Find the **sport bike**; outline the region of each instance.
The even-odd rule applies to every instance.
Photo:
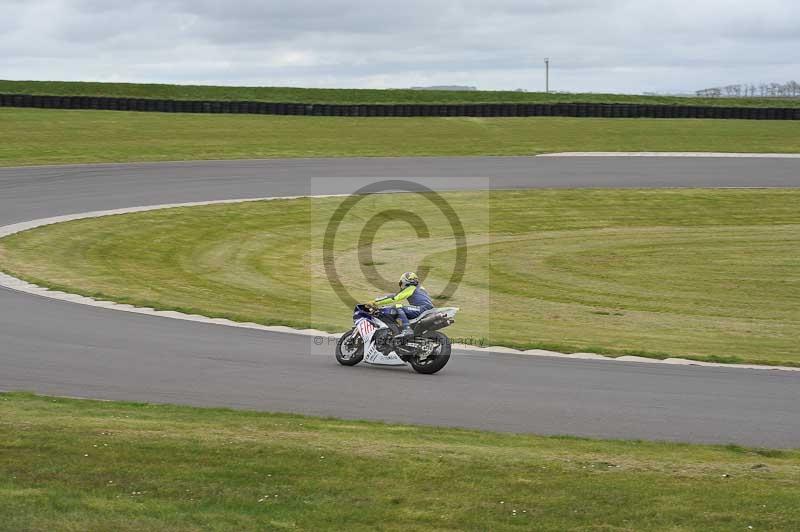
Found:
[[[438,372],[447,364],[451,353],[450,339],[438,330],[453,324],[455,315],[459,309],[454,307],[436,308],[427,311],[408,322],[414,333],[413,337],[395,338],[402,330],[395,318],[368,304],[360,304],[355,306],[353,314],[354,327],[344,334],[338,341],[336,347],[336,358],[339,363],[346,366],[353,366],[364,360],[367,364],[386,366],[400,366],[409,363],[417,373],[430,374]]]

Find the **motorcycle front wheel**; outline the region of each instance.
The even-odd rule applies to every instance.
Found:
[[[441,370],[446,365],[449,360],[451,352],[451,347],[449,338],[441,332],[435,331],[424,335],[428,340],[435,344],[435,346],[431,354],[424,359],[417,356],[412,357],[409,362],[415,371],[422,374],[433,374]]]
[[[353,328],[341,336],[336,345],[335,351],[336,359],[341,365],[348,366],[353,366],[361,362],[364,356],[364,347],[363,342],[359,334],[355,332],[355,328]]]

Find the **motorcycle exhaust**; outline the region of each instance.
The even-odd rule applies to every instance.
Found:
[[[448,319],[444,313],[440,313],[427,317],[418,322],[414,328],[415,334],[421,334],[446,327],[454,323],[454,319]]]

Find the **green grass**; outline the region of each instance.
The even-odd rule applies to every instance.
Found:
[[[523,155],[564,151],[657,151],[800,152],[800,123],[791,121],[537,118],[390,118],[292,117],[249,115],[206,115],[0,108],[0,166],[40,164],[290,157]]]
[[[493,434],[484,432],[395,425],[225,410],[52,398],[15,393],[0,395],[0,531],[35,531],[344,530],[461,530],[465,531],[502,530],[667,530],[671,531],[796,530],[800,527],[800,452],[679,444],[588,440],[575,438]]]
[[[255,101],[297,103],[353,104],[383,104],[510,103],[629,103],[691,105],[766,107],[800,107],[800,99],[752,98],[708,98],[585,93],[573,94],[502,91],[451,91],[392,89],[321,89],[282,87],[244,87],[187,85],[43,81],[18,81],[0,80],[0,93],[64,96],[88,96],[229,101]]]
[[[457,324],[448,330],[454,337],[484,338],[494,345],[657,357],[682,356],[701,360],[799,365],[800,295],[800,190],[535,190],[455,193],[443,194],[463,220],[469,248],[465,280],[447,304],[462,307]],[[42,285],[114,301],[258,323],[343,330],[350,324],[350,311],[335,297],[323,271],[322,232],[341,198],[272,201],[173,209],[78,221],[39,228],[0,240],[0,269]],[[391,280],[421,264],[433,268],[425,284],[435,294],[447,283],[455,257],[448,223],[424,198],[383,196],[363,201],[343,223],[336,241],[336,266],[345,285],[362,301],[395,287],[394,282],[377,287],[361,273],[359,261],[374,264],[382,278]],[[394,221],[377,232],[373,258],[358,257],[358,236],[370,216],[398,204],[418,214],[432,231],[429,239],[420,240],[410,226]]]

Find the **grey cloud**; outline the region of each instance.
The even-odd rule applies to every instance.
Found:
[[[800,8],[795,0],[762,0],[757,3],[734,0],[528,0],[409,0],[405,1],[299,0],[288,2],[265,0],[172,0],[131,2],[127,0],[0,0],[0,77],[23,79],[77,79],[277,85],[398,87],[425,84],[469,84],[491,89],[542,88],[543,56],[552,56],[554,87],[574,91],[684,91],[719,84],[800,78],[800,63],[794,50],[800,49]]]

